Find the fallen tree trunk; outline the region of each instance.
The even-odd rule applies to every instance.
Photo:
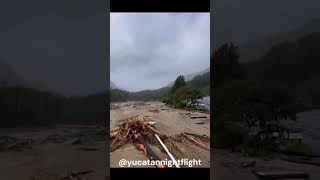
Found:
[[[96,151],[100,150],[97,148],[85,147],[82,147],[78,148],[79,150],[88,151]]]
[[[198,146],[204,149],[209,150],[210,150],[210,148],[204,144],[198,141],[192,137],[184,133],[184,135],[183,133],[184,137],[186,137],[189,141]]]
[[[155,154],[148,144],[145,142],[141,136],[140,136],[136,138],[135,142],[140,150],[143,150],[146,156],[151,160],[155,160],[160,161],[161,159],[156,155],[158,154]],[[162,165],[155,165],[159,168],[163,168],[166,166]]]
[[[169,138],[168,136],[164,134],[152,127],[148,126],[147,125],[148,130],[152,131],[154,134],[157,134],[161,137],[166,139]]]
[[[207,118],[207,116],[203,116],[199,115],[200,116],[193,115],[189,117],[193,119],[198,118]]]

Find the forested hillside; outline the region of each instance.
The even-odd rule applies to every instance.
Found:
[[[35,89],[18,86],[7,87],[3,85],[0,89],[0,126],[3,127],[28,126],[35,126],[52,125],[60,123],[65,124],[95,124],[97,123],[102,124],[106,123],[106,94],[104,93],[96,94],[83,97],[70,97],[68,98],[61,95],[49,92],[41,91]]]
[[[245,67],[249,77],[256,77],[258,80],[273,86],[281,87],[287,91],[309,103],[319,106],[320,104],[320,70],[319,72],[320,64],[320,33],[319,32],[308,34],[294,41],[285,41],[271,47],[267,53],[260,57],[258,61],[246,64]]]
[[[251,128],[257,125],[262,127],[269,121],[274,121],[278,122],[284,119],[295,120],[297,113],[310,109],[320,108],[320,75],[319,71],[320,63],[320,33],[315,32],[303,36],[294,41],[287,41],[281,42],[269,48],[267,52],[259,57],[257,61],[243,64],[238,62],[241,56],[236,45],[229,43],[222,46],[213,54],[211,61],[213,68],[213,86],[211,93],[214,98],[213,108],[215,113],[213,115],[214,122],[215,142],[216,147],[234,147],[239,145],[245,146],[245,140]]]
[[[111,102],[118,101],[132,101],[139,100],[146,101],[155,100],[159,100],[169,95],[171,87],[167,86],[169,87],[165,87],[154,90],[146,90],[135,92],[130,92],[118,89],[110,89],[110,98]],[[199,75],[195,76],[192,80],[185,82],[191,87],[197,89],[202,92],[205,96],[209,96],[210,94],[210,72],[206,72],[206,73]]]

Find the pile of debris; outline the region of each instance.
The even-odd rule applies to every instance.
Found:
[[[84,171],[73,171],[69,173],[68,174],[63,176],[60,178],[58,179],[61,180],[80,180],[84,178],[81,178],[81,177],[87,174],[94,173],[94,171],[92,170],[86,170]]]
[[[22,151],[24,149],[31,149],[33,144],[36,142],[34,140],[29,138],[19,139],[15,137],[7,136],[1,136],[0,139],[0,151]]]
[[[119,109],[121,107],[119,105],[115,104],[110,104],[110,109]]]
[[[97,142],[106,141],[107,136],[107,132],[106,132],[105,128],[102,130],[92,130],[82,131],[74,134],[70,137],[74,138],[74,141],[72,143],[73,145],[82,144],[87,144]]]
[[[51,142],[56,143],[64,143],[67,139],[66,137],[59,134],[50,134],[52,135],[48,135],[42,142],[43,143]]]
[[[151,160],[160,160],[159,156],[150,148],[149,144],[160,147],[159,149],[163,149],[164,152],[167,153],[171,160],[175,162],[174,156],[178,158],[183,158],[184,154],[179,144],[185,142],[189,142],[197,146],[210,151],[209,142],[210,142],[209,137],[185,132],[174,136],[168,136],[158,130],[154,126],[155,122],[151,120],[148,116],[138,117],[140,116],[133,116],[126,119],[120,121],[120,124],[117,129],[111,130],[110,135],[111,147],[110,151],[112,152],[116,150],[122,146],[128,143],[134,143],[139,150],[143,151],[146,156]],[[175,165],[179,167],[176,163]]]

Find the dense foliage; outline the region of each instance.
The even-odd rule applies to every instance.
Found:
[[[264,55],[256,62],[245,64],[249,76],[256,77],[257,80],[262,81],[270,86],[280,87],[293,94],[293,96],[298,97],[310,106],[320,106],[320,84],[320,73],[319,69],[320,65],[320,33],[311,33],[293,42],[284,42],[275,45]]]
[[[0,126],[3,127],[26,126],[53,125],[58,123],[71,124],[88,124],[105,123],[106,113],[106,94],[104,93],[82,97],[72,97],[68,98],[57,94],[19,86],[13,87],[2,86],[0,89]]]
[[[171,87],[170,95],[164,99],[164,102],[167,104],[172,106],[176,108],[183,108],[187,106],[187,103],[190,103],[192,105],[195,101],[196,100],[203,97],[203,94],[200,92],[201,91],[190,86],[185,83],[184,78],[181,74],[175,81],[175,82],[172,88]]]
[[[194,88],[200,90],[202,94],[206,96],[210,96],[210,72],[205,73],[200,75],[195,76],[192,80],[187,82],[187,83],[189,86]]]
[[[170,93],[173,94],[180,88],[186,86],[186,83],[183,75],[180,75],[175,81],[171,89]]]
[[[145,101],[159,100],[164,97],[165,97],[169,94],[170,90],[170,88],[169,87],[166,87],[162,88],[154,90],[145,90],[137,92],[130,92],[122,90],[116,89],[110,89],[110,101],[113,102],[132,101],[138,101],[136,100]]]
[[[230,80],[228,79],[236,78],[240,76],[242,71],[238,61],[239,55],[237,51],[237,47],[232,43],[228,43],[223,45],[218,49],[218,50],[214,52],[211,62],[213,67],[213,78],[212,83],[214,88],[215,87],[224,82]]]
[[[122,90],[116,89],[110,89],[110,98],[111,102],[130,101],[135,101],[140,100],[142,101],[161,100],[173,94],[179,89],[184,86],[188,86],[188,89],[185,89],[185,91],[189,91],[192,89],[193,93],[201,93],[201,95],[205,96],[209,96],[210,94],[210,72],[208,72],[201,75],[197,75],[191,80],[187,82],[185,82],[184,78],[182,75],[176,78],[175,82],[172,87],[165,87],[154,90],[146,90],[135,92],[130,92]],[[181,92],[184,93],[186,92]]]
[[[211,62],[214,68],[214,85],[212,90],[212,94],[214,98],[213,109],[214,109],[213,118],[214,143],[216,147],[232,147],[240,145],[245,145],[248,133],[252,127],[257,126],[264,127],[268,121],[279,122],[280,120],[287,119],[295,120],[296,114],[305,108],[304,98],[301,99],[302,96],[297,96],[296,91],[288,88],[288,84],[292,84],[292,81],[298,82],[305,77],[301,72],[299,77],[293,77],[298,67],[294,64],[299,64],[300,67],[306,67],[302,60],[307,57],[301,56],[303,49],[307,50],[308,43],[301,45],[296,45],[285,43],[277,45],[269,50],[270,51],[257,62],[250,64],[239,64],[237,48],[232,43],[224,45],[213,54]],[[306,68],[305,71],[311,69],[313,68]],[[309,40],[311,44],[314,40]],[[313,59],[309,56],[308,59]],[[299,57],[296,53],[300,54]]]

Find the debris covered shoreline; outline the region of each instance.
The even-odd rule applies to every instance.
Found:
[[[177,159],[200,159],[203,164],[201,167],[210,167],[210,114],[206,113],[175,109],[165,106],[164,103],[158,102],[148,102],[132,101],[134,102],[114,103],[111,104],[110,153],[111,167],[118,167],[117,162],[120,158],[130,160],[136,160],[157,159],[159,160],[170,159],[174,161]]]
[[[211,173],[215,175],[215,179],[224,180],[232,179],[247,180],[257,180],[265,178],[276,179],[280,177],[290,179],[305,179],[316,180],[320,178],[320,168],[319,164],[314,162],[320,162],[320,158],[314,158],[308,157],[287,155],[271,154],[269,156],[255,157],[249,157],[245,156],[240,152],[233,152],[229,149],[219,149],[215,148],[213,152],[211,153],[213,162],[211,168]],[[306,161],[315,163],[305,163]]]
[[[15,179],[38,180],[42,179],[47,180],[89,179],[102,179],[108,175],[105,170],[106,162],[105,151],[105,145],[107,134],[106,127],[98,125],[58,125],[52,128],[44,127],[12,128],[1,129],[0,138],[0,161],[3,162],[0,166],[0,179]]]

